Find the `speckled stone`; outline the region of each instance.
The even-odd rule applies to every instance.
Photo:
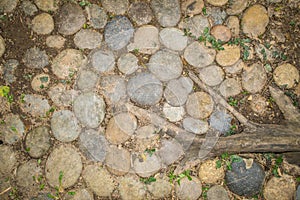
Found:
[[[119,182],[119,189],[121,197],[124,200],[143,200],[145,199],[146,191],[142,182],[138,181],[138,178],[134,176],[127,176],[120,178],[118,182]]]
[[[88,18],[90,22],[92,27],[96,29],[100,29],[104,28],[107,22],[107,18],[108,18],[105,10],[101,7],[96,4],[91,4],[91,6],[87,6],[85,7],[86,11],[88,14]]]
[[[27,0],[24,0],[21,5],[23,11],[26,15],[33,16],[38,10],[35,4],[34,5],[31,1]]]
[[[227,14],[224,10],[219,7],[207,7],[206,12],[208,16],[208,18],[210,22],[211,25],[212,23],[212,26],[218,25],[222,25],[224,22],[227,16]]]
[[[218,52],[216,56],[216,60],[218,64],[224,67],[233,65],[234,64],[240,59],[240,47],[235,45],[229,45],[225,44],[224,46],[223,44],[224,50]]]
[[[231,32],[233,37],[238,37],[240,32],[240,22],[238,17],[234,16],[229,16],[226,21],[226,23]]]
[[[214,103],[211,97],[211,96],[204,92],[195,92],[197,93],[190,94],[187,101],[186,106],[187,113],[193,117],[199,119],[204,119],[208,117],[209,117],[212,112],[214,107]]]
[[[220,67],[216,65],[210,65],[210,66],[203,68],[199,69],[199,78],[206,84],[210,86],[214,86],[218,85],[223,81],[224,77],[224,72],[221,67]]]
[[[130,5],[128,13],[129,17],[139,26],[142,25],[147,24],[152,20],[153,16],[152,10],[151,9],[149,5],[145,2],[135,2]]]
[[[45,51],[40,50],[38,47],[33,47],[29,49],[28,49],[25,54],[23,60],[24,63],[27,67],[32,68],[42,68],[48,65],[49,64],[49,60],[48,56]]]
[[[216,185],[212,187],[207,191],[207,199],[210,200],[230,200],[227,192],[224,187],[223,187],[219,185]]]
[[[31,84],[32,89],[38,92],[42,91],[47,89],[50,83],[50,76],[48,74],[42,73],[37,75],[32,79]]]
[[[33,116],[34,117],[45,117],[47,112],[50,108],[50,106],[46,97],[40,95],[36,95],[26,94],[23,99],[23,102],[20,106],[23,111],[24,112],[29,114]]]
[[[126,98],[126,83],[124,78],[120,76],[114,75],[110,75],[108,76],[102,76],[100,80],[100,86],[102,93],[107,101],[111,102],[112,103],[116,103]]]
[[[51,48],[55,48],[59,49],[63,47],[65,43],[66,39],[59,35],[50,35],[52,36],[48,36],[46,39],[46,45]]]
[[[51,11],[55,11],[59,8],[58,7],[60,0],[34,0],[35,3],[40,10],[47,12]]]
[[[203,33],[203,32],[206,27],[210,28],[210,24],[207,18],[207,17],[201,15],[197,15],[189,18],[185,18],[180,22],[178,26],[180,29],[188,31],[191,35],[196,37],[196,38],[200,37]]]
[[[187,200],[185,199],[193,200],[197,200],[200,196],[202,192],[202,186],[201,182],[197,177],[193,176],[191,176],[192,180],[190,180],[186,177],[182,178],[180,181],[180,186],[177,182],[175,186],[175,190],[177,197],[181,200]]]
[[[260,115],[264,115],[266,112],[268,108],[268,102],[266,98],[259,94],[254,94],[256,95],[251,95],[250,108],[256,113]],[[248,99],[249,100],[250,96]]]
[[[75,34],[74,41],[75,45],[80,49],[94,49],[98,47],[100,47],[102,39],[102,35],[98,32],[94,30],[90,29],[83,29],[81,30]]]
[[[19,1],[20,0],[3,0],[1,1],[0,2],[0,12],[3,13],[1,12],[5,13],[9,13],[13,11],[16,7]]]
[[[179,1],[177,0],[152,0],[151,3],[152,10],[153,10],[156,17],[161,26],[166,27],[170,27],[174,26],[179,22],[181,14]]]
[[[0,161],[1,159],[0,166],[0,175],[10,175],[12,170],[17,163],[17,155],[15,151],[14,153],[13,147],[4,145],[1,145],[0,148]]]
[[[150,154],[146,154],[144,158],[136,158],[133,162],[133,167],[135,171],[139,176],[144,177],[148,177],[153,175],[159,171],[161,169],[162,165],[160,158],[155,154],[149,155]]]
[[[232,74],[236,74],[241,72],[242,70],[243,69],[247,67],[247,66],[240,58],[239,61],[234,64],[235,65],[225,67],[224,70],[227,73]]]
[[[232,0],[229,5],[229,6],[226,10],[226,12],[230,15],[237,15],[243,12],[246,8],[248,4],[248,0]]]
[[[84,188],[82,189],[73,190],[67,191],[69,192],[63,197],[67,200],[94,200],[93,193],[89,190]],[[71,192],[75,192],[75,194],[68,193]],[[42,199],[45,200],[49,200],[47,199]],[[35,199],[33,200],[37,200],[39,199]]]
[[[107,155],[105,160],[105,164],[108,170],[109,171],[113,174],[120,176],[127,174],[129,172],[131,164],[131,157],[130,152],[123,148],[119,148],[116,146],[110,146],[108,149]]]
[[[123,15],[128,9],[129,5],[129,1],[127,0],[101,0],[101,3],[104,8],[105,9],[109,12],[111,12],[117,15]]]
[[[170,196],[172,190],[172,186],[168,180],[165,180],[168,178],[164,177],[166,178],[156,178],[156,181],[149,184],[147,187],[148,190],[155,199],[159,199],[166,198]]]
[[[21,140],[23,136],[25,129],[24,125],[22,121],[19,116],[20,115],[15,115],[11,113],[12,114],[7,114],[3,119],[5,123],[1,124],[0,123],[1,133],[0,137],[3,141],[3,138],[5,142],[9,144],[14,144]]]
[[[183,1],[181,5],[181,9],[183,13],[189,16],[193,16],[201,13],[204,6],[204,1],[202,0],[186,0],[184,1]]]
[[[9,84],[10,84],[16,81],[17,77],[16,79],[15,72],[19,65],[19,62],[17,60],[13,59],[9,59],[9,61],[8,59],[4,65],[3,76],[3,77],[6,83]]]
[[[49,34],[54,30],[54,21],[51,15],[47,13],[43,13],[34,17],[32,21],[32,30],[38,34],[44,35]]]
[[[242,84],[243,88],[252,93],[256,93],[262,90],[266,83],[267,79],[267,75],[264,68],[261,63],[254,63],[249,67],[244,69],[242,76]]]
[[[188,117],[183,120],[183,125],[184,129],[190,132],[201,135],[202,134],[206,133],[208,131],[209,127],[207,122],[202,120],[195,119],[190,117]]]
[[[218,168],[216,167],[216,163],[218,160],[218,158],[211,160],[207,160],[203,162],[200,166],[198,173],[198,175],[201,181],[207,184],[216,184],[220,183],[224,180],[225,174],[224,170],[222,167]]]
[[[241,84],[239,80],[234,78],[227,78],[229,79],[225,79],[221,84],[219,88],[220,93],[225,97],[235,96],[239,94],[242,90]]]
[[[296,67],[288,63],[285,63],[275,68],[273,75],[274,80],[277,85],[281,87],[283,87],[283,86],[288,89],[293,88],[299,81],[299,72]]]
[[[139,68],[138,63],[138,58],[134,55],[131,53],[126,53],[128,54],[124,54],[119,58],[117,63],[119,71],[120,71],[126,75],[129,75],[133,73]]]
[[[163,45],[168,48],[175,51],[182,51],[187,45],[188,38],[184,34],[184,32],[176,28],[165,28],[161,30],[159,34],[160,40]]]
[[[65,107],[72,106],[75,98],[79,95],[79,91],[71,89],[69,90],[67,90],[66,85],[64,85],[61,83],[58,84],[53,86],[48,90],[48,94],[51,99],[56,106],[61,107]]]
[[[108,50],[98,50],[91,52],[89,60],[91,66],[96,70],[101,73],[111,71],[114,69],[115,65],[115,58],[113,52]]]
[[[144,152],[149,146],[153,146],[153,144],[157,144],[157,143],[159,140],[159,134],[156,134],[161,130],[152,124],[150,124],[148,125],[142,126],[137,129],[135,133],[136,145],[137,148],[136,149],[137,152],[141,151]]]

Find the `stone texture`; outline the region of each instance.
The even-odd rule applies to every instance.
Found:
[[[12,12],[16,7],[18,3],[18,0],[2,0],[0,3],[0,12],[7,13]]]
[[[216,159],[206,161],[201,164],[199,170],[198,175],[201,181],[202,181],[207,184],[217,184],[222,182],[225,176],[225,173],[223,168],[217,168],[216,166],[216,162],[218,161],[217,157]]]
[[[167,178],[156,178],[156,181],[151,183],[148,185],[147,186],[148,191],[150,192],[152,197],[156,199],[161,199],[166,198],[170,196],[172,190],[172,186],[168,180],[164,180]]]
[[[300,185],[298,185],[296,193],[296,200],[300,200]]]
[[[49,85],[50,81],[50,76],[48,74],[42,73],[43,74],[39,74],[34,77],[31,82],[31,86],[33,90],[39,92],[47,89]]]
[[[61,107],[65,107],[72,106],[73,103],[75,98],[79,95],[79,92],[73,89],[67,90],[66,85],[63,85],[62,83],[58,83],[60,84],[55,85],[48,90],[48,94],[51,99],[55,105]]]
[[[116,103],[126,98],[126,84],[125,79],[120,76],[115,75],[111,75],[109,76],[102,76],[100,80],[100,86],[102,93],[106,99],[108,101],[112,103]]]
[[[232,116],[228,114],[225,110],[221,109],[217,109],[216,111],[211,114],[209,121],[211,127],[216,130],[223,134],[225,134],[229,131],[231,126]]]
[[[229,16],[226,21],[227,26],[230,30],[232,34],[233,37],[238,37],[240,32],[240,22],[238,17],[234,16]]]
[[[234,64],[240,59],[240,50],[239,46],[233,45],[229,45],[225,44],[224,46],[223,44],[224,50],[218,52],[216,56],[216,62],[220,65],[224,67],[233,65]]]
[[[227,192],[224,187],[223,187],[219,185],[216,185],[212,187],[207,191],[207,199],[210,200],[229,200],[229,197]]]
[[[115,65],[115,60],[113,52],[108,50],[96,50],[90,54],[90,61],[89,61],[92,67],[96,70],[101,73],[111,71],[114,69]]]
[[[201,13],[204,6],[204,1],[202,0],[186,0],[182,2],[181,7],[182,12],[186,15],[191,16],[196,15]]]
[[[224,10],[219,7],[207,7],[207,10],[206,10],[210,24],[212,24],[212,26],[218,25],[222,25],[224,22],[227,16],[227,14]]]
[[[161,147],[158,152],[158,154],[162,160],[162,161],[165,165],[169,165],[180,159],[184,154],[183,147],[174,139],[170,140],[162,140],[161,143]]]
[[[145,158],[136,158],[133,162],[133,167],[135,171],[139,176],[144,177],[148,177],[153,175],[159,171],[161,169],[162,165],[160,158],[155,154],[149,155],[151,154],[147,154],[146,153]]]
[[[110,146],[108,149],[107,155],[105,160],[105,164],[108,170],[109,171],[113,174],[120,176],[127,174],[129,172],[131,163],[131,157],[130,152],[123,148],[119,148],[116,146]]]
[[[228,0],[207,0],[208,3],[214,6],[225,6],[223,5],[227,4]]]
[[[94,200],[94,198],[92,192],[84,188],[83,189],[71,190],[73,192],[74,190],[75,194],[73,195],[68,193],[63,197],[67,200]]]
[[[242,84],[243,88],[252,93],[256,93],[262,90],[267,80],[267,76],[264,68],[261,63],[253,63],[249,68],[245,68],[242,75]]]
[[[234,64],[235,65],[225,67],[225,69],[224,69],[226,73],[233,74],[237,74],[241,72],[242,70],[243,69],[247,67],[245,63],[240,59],[239,60],[239,61]]]
[[[42,170],[38,164],[36,160],[30,160],[20,165],[17,170],[16,177],[16,181],[17,185],[21,187],[24,190],[28,192],[30,191],[32,193],[37,193],[37,192],[39,188],[39,184],[38,180],[43,174]]]
[[[207,17],[201,15],[197,15],[189,18],[185,18],[180,22],[178,26],[180,29],[188,31],[191,35],[196,37],[196,38],[200,37],[203,33],[203,32],[206,27],[210,28],[210,24],[207,18]]]
[[[49,64],[49,60],[48,56],[45,51],[40,50],[38,47],[33,47],[29,49],[28,49],[25,54],[23,60],[24,63],[27,67],[32,68],[42,68],[48,65]]]
[[[79,90],[88,91],[90,91],[94,89],[95,88],[98,81],[99,77],[95,72],[91,70],[85,69],[80,71],[76,81],[76,84]]]
[[[187,62],[191,65],[198,68],[202,68],[207,66],[213,63],[214,60],[216,55],[216,51],[213,49],[207,47],[203,44],[198,42],[194,42],[188,46],[185,50],[184,53],[184,57]]]
[[[138,58],[134,55],[132,53],[128,53],[126,54],[122,54],[124,55],[120,56],[117,63],[119,71],[120,71],[126,75],[129,75],[133,73],[139,68],[138,63]]]
[[[202,186],[201,182],[197,177],[193,176],[191,176],[192,180],[188,180],[188,179],[189,178],[185,177],[180,180],[180,184],[179,186],[177,182],[175,186],[175,190],[177,197],[181,200],[185,200],[187,199],[192,200],[198,200],[202,192]]]
[[[26,15],[33,16],[38,10],[35,4],[34,4],[28,0],[24,0],[21,5],[23,11]]]
[[[102,35],[98,32],[91,29],[83,29],[81,30],[75,34],[74,41],[75,45],[80,49],[94,49],[98,47],[100,47],[102,39]]]
[[[220,93],[225,97],[227,98],[231,96],[235,96],[239,94],[242,90],[241,84],[240,81],[234,78],[229,78],[225,80],[224,80],[221,84],[219,88]]]
[[[34,1],[38,8],[43,11],[47,12],[52,11],[56,11],[58,9],[59,1],[61,0],[36,0]]]
[[[299,81],[299,72],[296,67],[288,63],[285,63],[275,68],[273,75],[274,80],[276,84],[280,87],[284,87],[288,89],[293,88]]]
[[[101,3],[104,8],[105,9],[109,12],[111,12],[117,15],[121,15],[125,14],[125,13],[128,9],[129,5],[129,1],[127,0],[101,0]]]
[[[184,34],[184,32],[176,28],[165,28],[161,30],[159,34],[160,40],[163,45],[168,48],[175,51],[182,51],[187,45],[188,38]]]
[[[264,115],[267,111],[268,107],[268,104],[267,99],[259,94],[254,94],[256,95],[251,95],[250,108],[256,113],[260,115]],[[248,99],[249,100],[250,96]]]
[[[149,5],[145,2],[135,2],[130,5],[128,13],[129,17],[139,26],[146,24],[147,24],[152,20],[153,14],[151,9]]]
[[[96,4],[91,4],[91,6],[86,6],[86,11],[88,14],[88,18],[92,27],[96,29],[100,29],[104,28],[107,22],[107,18],[108,18],[105,10],[101,7]]]
[[[146,191],[144,188],[144,185],[139,181],[138,181],[136,177],[135,177],[127,176],[129,177],[124,177],[120,178],[119,183],[119,189],[121,197],[124,200],[141,200],[145,199]]]
[[[6,83],[9,84],[10,84],[16,81],[16,79],[15,72],[19,65],[19,62],[17,60],[13,59],[9,59],[9,61],[8,59],[4,65],[3,76],[3,77]]]
[[[183,125],[184,129],[190,132],[201,135],[207,132],[209,128],[208,123],[205,121],[200,120],[189,117],[188,117],[183,120]]]
[[[202,119],[209,117],[212,112],[214,107],[214,103],[211,97],[211,96],[204,92],[196,92],[190,95],[189,96],[186,105],[186,109],[188,114],[195,118]]]
[[[211,30],[211,35],[213,35],[214,36],[216,40],[220,40],[224,42],[228,42],[231,38],[231,32],[229,28],[223,25],[215,25],[217,26],[213,26]]]
[[[221,67],[220,67],[216,65],[210,65],[210,66],[203,68],[199,69],[199,78],[206,84],[210,86],[214,86],[218,85],[223,81],[224,77],[224,72]]]
[[[229,5],[229,6],[226,10],[226,12],[230,15],[237,15],[243,12],[246,8],[248,4],[248,0],[233,0]]]
[[[10,175],[13,168],[17,163],[17,154],[14,152],[12,147],[4,145],[1,145],[0,148],[0,161],[1,159],[0,166],[0,175]]]
[[[0,34],[0,56],[1,58],[4,53],[5,51],[5,42],[2,36]]]
[[[36,95],[26,94],[23,99],[23,103],[20,106],[23,111],[24,112],[30,114],[34,117],[45,117],[47,112],[50,108],[50,106],[47,99],[43,96],[39,95]]]
[[[153,124],[149,124],[149,125],[142,126],[137,129],[135,133],[136,145],[136,151],[139,152],[143,152],[148,148],[155,145],[159,140],[159,134],[157,134],[160,130],[160,129],[155,127]]]
[[[12,114],[7,114],[4,118],[4,123],[0,124],[1,132],[0,138],[3,140],[3,138],[5,142],[9,144],[14,144],[21,140],[23,136],[25,129],[24,125],[19,116],[11,113]]]
[[[46,45],[51,48],[55,48],[59,49],[63,48],[65,43],[66,39],[59,35],[50,35],[52,36],[48,36],[46,39]]]
[[[181,13],[180,9],[180,5],[178,0],[152,0],[151,3],[152,10],[153,10],[156,18],[162,27],[170,27],[174,26],[179,22]]]
[[[54,21],[51,15],[47,13],[43,13],[34,17],[32,21],[32,30],[38,34],[44,35],[49,34],[54,30]]]
[[[180,106],[182,107],[174,107],[170,105],[167,103],[165,103],[163,107],[163,112],[165,117],[171,122],[176,122],[182,120],[183,116],[185,115],[185,111],[184,107]]]

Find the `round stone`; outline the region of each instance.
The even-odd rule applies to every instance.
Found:
[[[243,88],[252,93],[256,93],[262,90],[264,87],[267,81],[267,75],[264,68],[261,63],[255,63],[248,68],[244,68],[244,70],[242,76],[242,84]]]
[[[64,198],[67,200],[94,200],[93,193],[90,191],[84,188],[83,189],[79,189],[74,191],[75,190],[72,190],[65,195]],[[70,193],[70,192],[74,192],[75,194]]]
[[[267,11],[265,7],[259,4],[256,4],[250,7],[245,11],[241,21],[241,24],[243,32],[249,37],[254,38],[256,38],[264,33],[269,22],[268,12]]]
[[[3,77],[6,83],[9,84],[10,84],[16,81],[17,78],[16,78],[15,74],[17,67],[18,69],[19,63],[17,60],[13,59],[9,59],[9,61],[8,59],[4,65],[3,76]]]
[[[180,5],[178,0],[152,0],[151,3],[152,11],[153,9],[156,18],[162,27],[171,27],[176,26],[180,19],[181,15]]]
[[[38,95],[33,94],[35,95],[26,94],[23,99],[22,102],[23,102],[20,106],[23,111],[24,112],[30,114],[34,117],[45,117],[50,108],[50,106],[47,99],[44,96]]]
[[[47,181],[52,187],[57,187],[68,188],[74,185],[77,181],[80,176],[82,169],[82,163],[80,155],[73,146],[68,146],[62,145],[53,149],[52,153],[49,156],[46,162],[45,172]],[[62,177],[61,179],[58,177]]]
[[[261,191],[265,176],[265,174],[261,166],[252,160],[252,162],[251,166],[247,166],[244,160],[243,160],[239,162],[232,162],[231,167],[233,168],[230,170],[226,171],[225,179],[228,187],[231,191],[241,196],[251,197],[257,194]]]
[[[97,164],[95,164],[86,166],[83,172],[83,178],[87,184],[88,188],[90,188],[97,196],[102,197],[110,197],[114,189],[114,182],[108,171],[104,169],[101,165]]]
[[[210,200],[230,200],[227,192],[224,187],[223,187],[219,185],[216,185],[212,187],[207,191],[207,199]]]
[[[112,173],[118,176],[121,176],[126,174],[129,172],[131,164],[131,157],[130,152],[123,148],[119,148],[115,146],[110,146],[108,149],[107,155],[105,160],[105,164],[108,170]]]
[[[100,80],[100,86],[102,93],[107,100],[112,103],[116,103],[120,101],[126,97],[126,86],[125,79],[120,76],[115,75],[112,75],[108,76],[102,76]]]
[[[177,197],[181,200],[187,200],[185,199],[193,200],[198,200],[202,192],[202,186],[201,182],[197,177],[193,176],[191,176],[192,180],[190,180],[186,177],[182,178],[180,181],[180,186],[177,182],[175,186],[175,190]]]
[[[14,167],[17,163],[17,156],[15,152],[14,152],[12,147],[4,145],[1,145],[0,148],[0,161],[1,159],[0,166],[0,174],[3,175],[11,175],[11,172]]]
[[[240,22],[238,17],[234,16],[229,16],[226,21],[227,26],[230,30],[233,37],[238,37],[240,32]]]
[[[219,90],[222,95],[227,98],[230,97],[238,95],[242,90],[241,83],[237,79],[233,78],[229,78],[225,80],[224,80],[221,85],[220,84]]]
[[[157,28],[151,25],[146,25],[137,29],[134,35],[134,42],[129,44],[127,47],[128,51],[134,51],[138,50],[138,52],[145,54],[153,54],[157,51],[159,50],[160,46],[159,39],[158,34],[159,36],[159,32]]]
[[[129,2],[128,0],[112,0],[114,1],[108,0],[101,0],[101,3],[105,10],[108,10],[106,11],[111,12],[117,15],[121,15],[126,14],[124,13],[128,10]]]
[[[81,29],[86,22],[86,20],[82,9],[79,5],[71,3],[67,3],[62,6],[60,10],[59,15],[57,22],[58,26],[58,32],[64,35],[72,35]]]
[[[88,158],[94,161],[99,162],[103,162],[105,158],[108,146],[106,139],[103,134],[104,133],[100,133],[93,129],[89,129],[84,131],[80,134],[80,138],[79,142],[80,148]]]
[[[159,134],[157,134],[160,130],[160,129],[151,124],[144,126],[138,128],[135,133],[136,145],[136,152],[144,152],[148,147],[152,146],[158,142],[160,137]]]
[[[161,141],[161,147],[158,152],[158,154],[165,165],[169,165],[174,163],[174,162],[178,160],[184,155],[184,151],[182,146],[174,139],[170,140],[165,140],[165,139]]]
[[[211,30],[211,35],[213,35],[214,36],[216,40],[221,40],[223,42],[228,42],[231,38],[231,32],[229,28],[223,25],[215,25],[217,26],[213,26]]]
[[[245,63],[240,59],[239,60],[239,61],[234,64],[235,65],[229,66],[224,68],[225,72],[231,74],[236,74],[241,72],[242,70],[243,69],[247,67]]]
[[[108,141],[113,144],[120,144],[128,140],[133,134],[137,127],[137,119],[132,115],[128,113],[120,113],[118,114],[113,116],[110,120],[107,126],[105,134]]]
[[[187,36],[184,35],[184,32],[176,28],[165,28],[161,30],[159,34],[160,40],[163,45],[168,48],[175,51],[182,51],[187,45],[187,40],[188,40]]]
[[[153,75],[149,73],[140,73],[136,75],[129,79],[127,86],[127,92],[132,101],[133,101],[141,105],[154,105],[159,102],[162,96],[163,88],[162,83]]]
[[[196,15],[196,16],[188,18],[184,18],[179,24],[179,27],[180,29],[188,31],[191,35],[191,36],[195,36],[196,38],[200,37],[203,33],[203,32],[206,28],[210,28],[210,24],[207,17],[200,15]]]
[[[50,35],[52,36],[48,36],[46,39],[46,45],[51,48],[56,48],[58,49],[63,48],[65,43],[66,39],[61,36],[57,35]]]
[[[229,131],[231,126],[232,116],[228,114],[225,110],[221,110],[217,109],[216,111],[211,114],[209,121],[211,127],[216,130],[223,134],[225,134]]]
[[[0,12],[3,13],[7,13],[11,12],[15,9],[17,5],[19,0],[1,0],[0,3]]]
[[[25,163],[22,164],[18,167],[16,177],[16,181],[17,185],[26,190],[26,189],[29,190],[34,193],[39,190],[39,184],[40,184],[38,180],[43,174],[42,170],[38,165],[37,161],[35,160],[30,160]]]
[[[213,26],[218,25],[222,25],[227,16],[227,14],[224,10],[219,7],[207,7],[206,12],[208,16],[208,18],[210,22],[212,25]]]
[[[207,67],[199,69],[199,78],[206,84],[210,86],[214,86],[218,85],[223,81],[224,77],[224,72],[221,67],[220,67],[216,65],[212,65]]]
[[[98,50],[96,51],[91,53],[90,58],[90,62],[92,67],[96,70],[101,73],[104,72],[112,71],[114,69],[115,65],[115,60],[114,55],[112,51],[104,50],[106,51]]]
[[[203,120],[196,119],[189,117],[188,117],[183,120],[183,125],[184,129],[190,132],[201,135],[207,132],[209,128],[208,123],[205,121],[201,121]]]
[[[85,7],[88,14],[91,26],[96,29],[100,29],[104,28],[107,22],[107,15],[104,9],[99,6],[96,4],[90,4],[92,5],[88,6]]]
[[[56,11],[58,9],[59,1],[61,0],[36,0],[34,1],[36,5],[37,5],[40,10],[47,12],[52,11]]]
[[[73,141],[79,136],[81,129],[75,116],[74,113],[68,110],[61,110],[53,113],[51,120],[51,129],[53,134],[56,139],[62,142],[69,142]]]
[[[38,47],[33,47],[29,49],[28,49],[25,54],[23,60],[24,63],[27,67],[32,68],[42,68],[48,65],[49,64],[49,60],[48,56],[45,51],[40,50]]]
[[[51,67],[53,72],[58,78],[63,79],[67,78],[71,75],[70,74],[74,73],[80,68],[84,58],[81,51],[74,49],[66,49],[62,51],[54,58],[54,59]]]
[[[54,30],[54,21],[51,15],[47,13],[43,13],[34,17],[34,19],[32,21],[32,30],[38,34],[44,35],[49,34]]]
[[[87,92],[80,95],[76,98],[73,105],[73,109],[76,116],[81,123],[85,126],[89,128],[97,128],[103,120],[105,115],[106,109],[106,105],[102,97],[98,96],[98,95],[91,92]]]
[[[146,192],[143,184],[141,183],[143,182],[138,181],[136,177],[135,177],[127,176],[129,177],[124,177],[120,178],[119,183],[119,189],[121,197],[124,200],[144,200],[146,195]]]
[[[173,106],[180,106],[184,104],[185,103],[190,92],[192,92],[193,86],[193,82],[190,78],[186,77],[181,77],[178,79],[174,79],[168,82],[164,92],[164,96],[169,104]]]
[[[228,0],[207,0],[208,3],[214,6],[225,6],[223,5],[227,4]]]
[[[94,89],[95,88],[99,78],[97,74],[94,71],[86,69],[87,70],[84,70],[80,71],[76,81],[78,89],[81,90],[86,91],[90,91]]]
[[[90,29],[83,29],[81,30],[75,34],[74,41],[75,45],[80,49],[94,49],[98,47],[100,47],[102,39],[102,35],[98,32],[94,30]]]
[[[109,22],[107,24],[104,33],[105,41],[109,47],[113,50],[117,50],[121,49],[127,45],[133,35],[134,31],[134,28],[129,20],[124,16],[117,16]],[[121,6],[118,5],[116,8]]]
[[[133,163],[133,167],[135,171],[139,176],[144,177],[148,177],[153,175],[159,171],[161,169],[162,165],[160,158],[155,154],[149,155],[151,154],[147,154],[146,153],[145,158],[136,158]]]
[[[152,11],[149,5],[145,2],[135,2],[137,3],[132,3],[129,8],[128,14],[131,19],[139,26],[141,25],[148,24],[152,19]]]
[[[191,65],[198,68],[202,68],[207,66],[213,63],[214,60],[216,55],[216,51],[214,49],[206,47],[204,44],[198,42],[194,42],[188,46],[185,50],[184,53],[184,57],[187,62]]]
[[[180,58],[178,54],[169,51],[163,50],[156,52],[153,56],[152,55],[148,64],[149,71],[150,70],[159,80],[164,81],[168,81],[177,78],[181,75],[183,68],[183,66]]]
[[[43,74],[39,74],[35,76],[32,80],[31,85],[32,89],[38,92],[42,91],[48,88],[50,81],[50,76],[48,74],[42,73]]]
[[[274,80],[277,85],[281,87],[285,87],[285,88],[289,89],[295,86],[299,81],[299,72],[296,67],[288,63],[285,63],[275,68],[273,75]]]
[[[234,64],[240,59],[240,50],[239,46],[233,45],[229,45],[225,44],[224,46],[223,44],[224,50],[218,51],[217,55],[216,56],[216,60],[218,64],[224,67],[233,65]]]
[[[5,123],[1,124],[0,123],[1,133],[0,137],[2,140],[3,138],[5,142],[9,144],[14,144],[21,140],[23,136],[25,129],[24,125],[19,116],[17,115],[11,114],[7,114],[3,119]]]
[[[79,95],[79,91],[71,89],[69,90],[66,89],[66,85],[63,85],[62,83],[58,83],[60,84],[55,85],[49,89],[48,94],[51,99],[56,106],[61,107],[67,107],[72,106],[74,99]]]
[[[226,10],[227,14],[232,15],[237,15],[243,12],[246,8],[248,4],[248,0],[232,0],[229,5],[229,6]]]
[[[152,197],[156,199],[162,199],[166,198],[170,196],[172,190],[172,186],[169,181],[161,178],[156,178],[156,181],[151,183],[148,185],[147,186],[148,191],[150,192]]]
[[[36,4],[34,4],[28,0],[26,0],[22,2],[21,6],[23,11],[26,15],[33,16],[38,10],[36,6],[34,5]]]
[[[163,112],[166,118],[171,122],[176,122],[182,120],[183,116],[185,115],[185,111],[184,107],[174,107],[172,106],[167,103],[165,103],[163,108]]]
[[[204,1],[202,0],[185,0],[187,1],[183,1],[182,4],[181,8],[184,13],[189,16],[191,16],[196,15],[201,13],[204,6]]]
[[[212,112],[214,107],[214,103],[210,95],[204,92],[196,92],[190,95],[189,96],[186,105],[187,113],[193,117],[195,118],[202,119],[209,117]]]
[[[138,63],[138,58],[134,55],[130,53],[128,53],[123,55],[119,58],[117,63],[119,71],[120,71],[126,75],[129,75],[133,73],[139,68]]]
[[[224,177],[225,177],[225,173],[223,168],[217,168],[216,163],[218,160],[217,158],[213,160],[208,160],[201,164],[198,173],[200,180],[207,184],[217,184],[223,181]]]
[[[252,96],[252,99],[250,103],[250,108],[256,113],[260,115],[262,115],[266,113],[268,108],[268,104],[267,99],[259,94],[256,94]]]
[[[51,146],[50,134],[50,130],[48,127],[44,126],[40,126],[38,127],[37,127],[32,130],[27,134],[25,142],[25,146],[29,155],[34,158],[39,158],[46,154]]]
[[[5,51],[5,42],[2,36],[0,34],[0,56],[1,58],[4,53]]]

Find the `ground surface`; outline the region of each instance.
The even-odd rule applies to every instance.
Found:
[[[201,162],[182,172],[175,171],[179,165],[184,165],[191,143],[182,143],[183,138],[208,137],[211,132],[223,137],[242,132],[245,127],[232,114],[216,103],[212,96],[203,91],[189,76],[188,70],[193,71],[201,81],[223,97],[233,107],[251,121],[263,124],[280,124],[284,118],[269,91],[269,86],[281,89],[292,101],[295,111],[300,109],[299,59],[300,23],[300,3],[296,0],[267,0],[263,1],[231,0],[188,0],[184,1],[170,0],[135,1],[119,0],[81,0],[0,0],[0,54],[1,58],[0,103],[1,130],[0,139],[0,199],[270,199],[287,199],[300,198],[299,191],[295,197],[300,174],[296,167],[283,160],[281,155],[267,154],[228,155],[225,151],[221,157]],[[172,130],[168,130],[170,123],[180,128],[181,132],[173,138]],[[207,155],[200,151],[199,156]]]

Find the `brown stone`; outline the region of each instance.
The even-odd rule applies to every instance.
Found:
[[[289,89],[295,86],[295,84],[299,82],[299,73],[296,67],[288,63],[286,63],[279,66],[274,70],[273,77],[277,85],[281,87],[283,86]]]
[[[186,109],[188,114],[195,118],[205,119],[205,118],[209,117],[212,112],[214,107],[214,103],[210,95],[204,92],[197,92],[190,95],[189,96],[186,105]]]
[[[223,25],[217,25],[213,27],[212,27],[211,31],[211,35],[212,35],[217,39],[215,40],[220,40],[224,42],[228,42],[231,38],[231,32],[229,28]]]
[[[130,152],[123,148],[119,148],[116,146],[110,146],[107,153],[106,157],[105,164],[108,170],[109,171],[114,174],[118,176],[121,176],[126,174],[129,172],[131,163],[131,157]]]
[[[196,15],[201,13],[204,6],[204,1],[202,0],[186,0],[182,2],[182,10],[186,15],[191,16]]]
[[[229,16],[227,20],[226,19],[226,23],[231,32],[232,36],[234,37],[238,37],[240,32],[240,25],[239,18],[235,16]]]
[[[219,51],[216,56],[216,60],[218,64],[224,67],[233,65],[234,64],[240,59],[240,50],[239,46],[233,45],[228,45],[226,44],[222,47],[224,47],[224,50]]]
[[[217,158],[213,160],[208,160],[201,164],[199,169],[199,173],[198,173],[200,180],[206,183],[207,184],[217,184],[223,181],[225,175],[223,167],[217,168],[216,163],[218,160]]]

